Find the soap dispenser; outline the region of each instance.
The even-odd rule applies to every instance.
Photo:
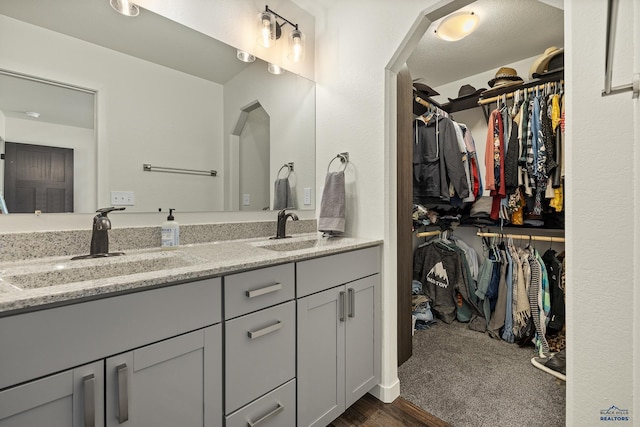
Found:
[[[169,214],[166,221],[162,224],[161,233],[161,247],[174,247],[179,245],[179,225],[177,221],[176,222],[173,213],[174,209],[169,209]]]

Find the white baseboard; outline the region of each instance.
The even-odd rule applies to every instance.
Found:
[[[373,396],[385,403],[392,403],[396,398],[400,396],[400,383],[397,378],[394,383],[387,386],[379,384],[369,391]]]

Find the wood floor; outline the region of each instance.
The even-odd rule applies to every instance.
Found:
[[[348,427],[353,426],[374,427],[451,427],[451,425],[426,412],[409,402],[399,397],[393,403],[385,404],[369,394],[367,394],[355,403],[340,417],[332,422],[328,427]]]

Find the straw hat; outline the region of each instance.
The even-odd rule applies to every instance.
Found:
[[[532,79],[535,77],[534,74],[540,75],[546,72],[554,71],[549,69],[549,63],[553,60],[555,65],[562,58],[561,65],[553,67],[559,69],[563,67],[563,48],[558,48],[553,46],[546,49],[543,54],[534,60],[529,71],[529,78]]]
[[[508,67],[501,67],[496,73],[494,78],[489,81],[488,84],[491,88],[522,83],[523,79],[517,75],[517,71],[515,69]]]

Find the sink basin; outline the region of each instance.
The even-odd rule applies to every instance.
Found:
[[[184,267],[194,265],[194,261],[174,253],[153,253],[143,257],[137,256],[133,259],[128,259],[124,257],[95,259],[79,261],[72,261],[56,264],[50,264],[36,268],[35,272],[10,271],[3,274],[2,279],[16,287],[25,290],[53,286],[70,283],[114,277]]]
[[[314,239],[298,240],[282,239],[278,240],[274,240],[267,242],[260,242],[259,244],[255,244],[254,246],[265,249],[276,251],[293,251],[307,249],[315,247],[321,245],[322,241],[316,238],[312,238]]]

